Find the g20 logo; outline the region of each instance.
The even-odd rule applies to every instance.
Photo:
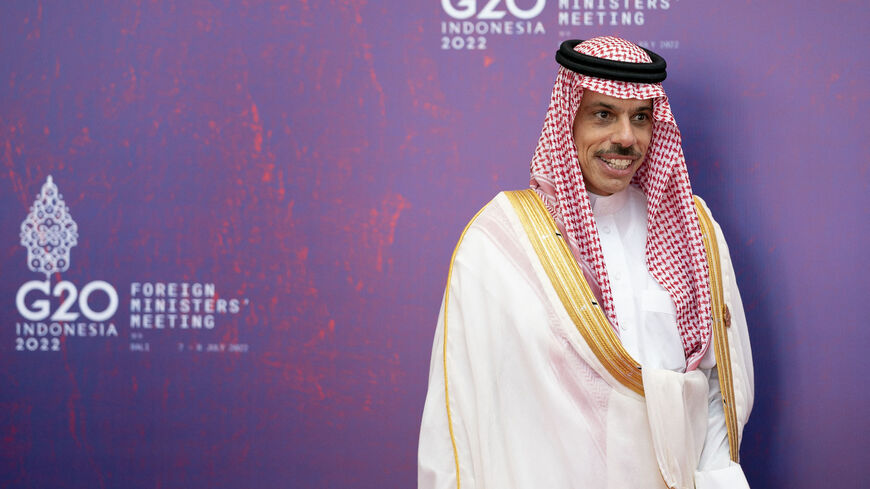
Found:
[[[73,283],[68,281],[59,281],[52,289],[50,281],[31,280],[25,283],[19,288],[16,297],[16,306],[20,315],[30,321],[42,321],[48,319],[57,322],[72,322],[78,320],[81,315],[93,322],[104,322],[114,315],[118,307],[118,294],[112,285],[107,282],[100,280],[89,282],[79,291]],[[106,306],[101,310],[96,310],[91,306],[90,299],[93,293],[103,293],[108,299]],[[52,312],[51,303],[49,296],[60,298],[66,293],[65,297],[57,309]],[[28,304],[27,299],[29,294],[41,293],[41,298],[34,300]],[[72,310],[77,303],[77,311]]]
[[[441,0],[443,10],[450,16],[455,19],[462,20],[476,16],[477,19],[488,20],[495,20],[502,19],[507,12],[498,8],[502,0],[488,0],[478,12],[478,7],[477,0],[458,0],[455,7],[452,0]],[[505,7],[510,14],[516,18],[526,20],[531,19],[539,15],[545,6],[546,0],[534,0],[534,5],[530,8],[526,9],[522,8],[517,5],[517,0],[504,0]]]

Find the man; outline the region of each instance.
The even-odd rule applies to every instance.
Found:
[[[561,63],[544,126],[531,166],[531,190],[501,193],[471,220],[454,252],[435,339],[419,449],[419,488],[748,488],[737,458],[740,436],[752,405],[753,375],[745,319],[726,244],[703,202],[692,197],[678,130],[661,84],[666,63],[656,54],[616,37],[564,42],[555,59]]]

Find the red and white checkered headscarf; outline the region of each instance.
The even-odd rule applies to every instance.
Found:
[[[531,186],[537,191],[564,234],[615,330],[619,331],[610,284],[590,202],[586,190],[573,137],[572,126],[584,89],[623,99],[653,99],[653,133],[645,160],[631,181],[644,191],[648,201],[648,233],[646,245],[646,258],[651,274],[670,294],[676,306],[677,322],[687,360],[687,371],[696,368],[709,345],[711,334],[711,302],[705,253],[681,145],[681,137],[661,83],[649,84],[607,80],[579,74],[560,66],[541,136],[531,164]],[[633,43],[614,37],[598,37],[578,44],[575,50],[587,55],[624,62],[647,63],[652,61],[647,53]]]

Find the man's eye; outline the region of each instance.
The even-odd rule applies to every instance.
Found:
[[[608,112],[604,111],[599,111],[594,114],[596,118],[604,119],[608,118],[610,114]]]

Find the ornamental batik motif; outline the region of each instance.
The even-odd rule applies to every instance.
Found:
[[[70,251],[72,247],[77,245],[77,225],[69,214],[69,210],[52,179],[49,175],[34,202],[26,219],[22,222],[20,235],[21,243],[28,251],[27,256],[28,267],[31,271],[44,273],[47,279],[52,273],[64,272],[68,269],[70,261]]]

